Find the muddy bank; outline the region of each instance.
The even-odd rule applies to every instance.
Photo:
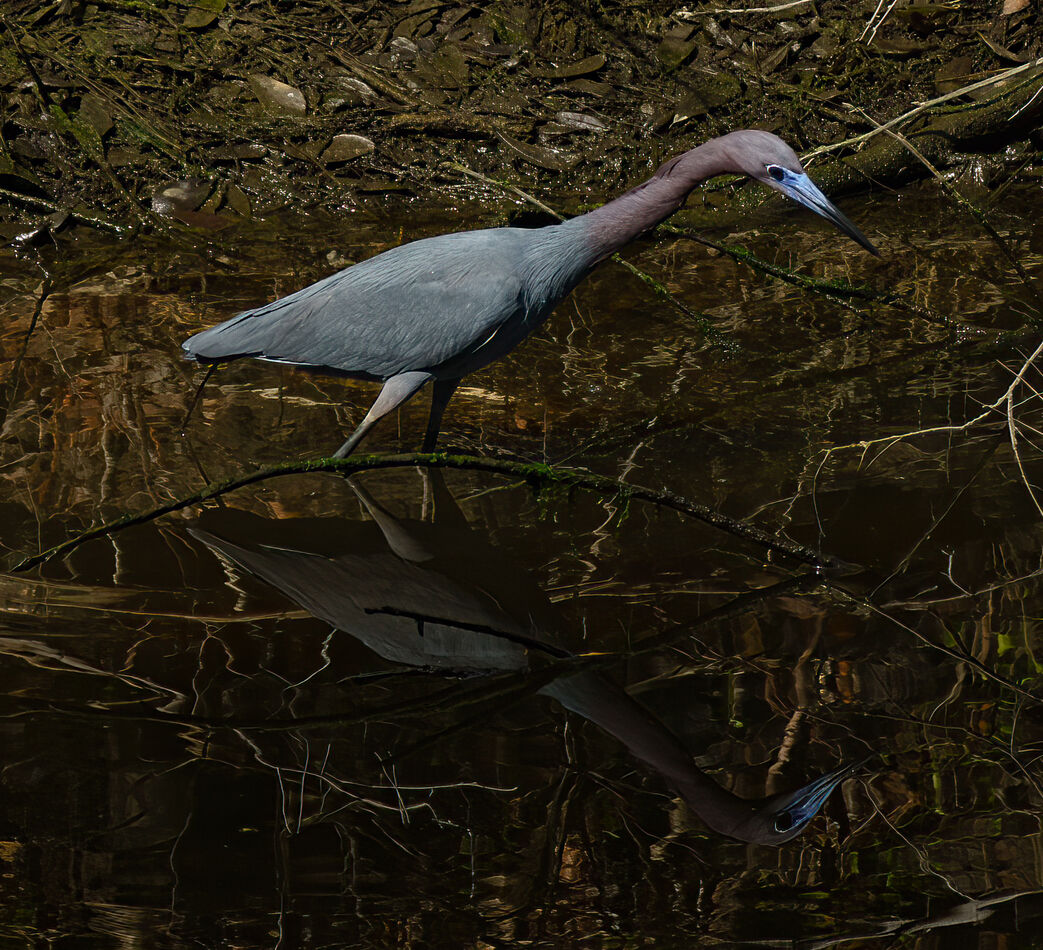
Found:
[[[658,162],[715,134],[749,125],[776,131],[804,152],[837,145],[819,159],[816,177],[834,193],[884,185],[930,174],[905,146],[877,131],[877,125],[910,114],[891,129],[909,138],[938,169],[961,165],[994,185],[1039,163],[1043,39],[1024,0],[877,7],[874,3],[789,2],[761,14],[708,3],[681,10],[674,3],[483,2],[464,6],[428,0],[399,3],[234,3],[218,0],[171,4],[110,0],[96,4],[15,2],[2,14],[0,180],[4,234],[9,238],[29,226],[45,228],[33,239],[45,241],[73,223],[115,231],[161,226],[171,219],[210,230],[285,208],[378,208],[408,198],[444,202],[448,188],[462,198],[486,188],[466,171],[509,182],[573,210],[643,176]]]

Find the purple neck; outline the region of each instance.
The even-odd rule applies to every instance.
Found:
[[[668,217],[681,207],[690,192],[702,181],[733,169],[722,139],[714,139],[671,160],[660,167],[652,178],[599,208],[572,220],[582,223],[591,249],[597,262],[604,259]]]

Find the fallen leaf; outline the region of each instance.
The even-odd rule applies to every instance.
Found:
[[[602,54],[597,54],[565,66],[540,69],[533,69],[533,74],[542,78],[565,79],[588,75],[597,71],[603,67],[607,61],[606,56]]]

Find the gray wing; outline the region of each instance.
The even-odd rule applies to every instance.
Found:
[[[524,230],[492,229],[437,236],[394,248],[263,307],[247,311],[188,339],[182,346],[188,356],[208,363],[249,356],[338,370],[345,373],[384,379],[402,372],[432,369],[448,362],[462,361],[467,372],[468,355],[479,349],[506,322],[523,312],[523,283],[519,268],[524,256]]]

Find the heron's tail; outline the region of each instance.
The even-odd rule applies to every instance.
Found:
[[[252,319],[254,311],[247,311],[208,329],[195,334],[183,342],[182,347],[186,359],[207,363],[215,363],[248,356],[257,356],[264,352],[265,344],[262,337],[267,335],[264,331],[263,321]]]

